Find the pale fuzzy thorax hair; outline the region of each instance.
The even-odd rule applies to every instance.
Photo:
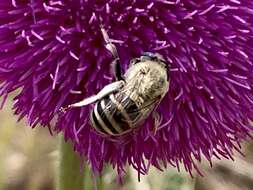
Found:
[[[135,64],[131,66],[130,67],[125,74],[126,85],[125,89],[135,100],[135,95],[137,98],[137,96],[143,99],[143,101],[151,100],[155,98],[160,97],[162,98],[166,93],[168,90],[169,84],[168,79],[167,72],[166,68],[162,65],[156,62],[152,61],[146,61],[144,62],[140,62]]]

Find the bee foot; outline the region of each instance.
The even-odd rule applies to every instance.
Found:
[[[61,107],[59,110],[59,112],[65,114],[70,107],[71,106],[66,106],[68,107]]]

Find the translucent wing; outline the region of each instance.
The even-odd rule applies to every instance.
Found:
[[[157,105],[159,105],[160,99],[158,96],[157,98],[155,98],[146,103],[145,103],[142,105],[138,107],[137,106],[133,106],[128,110],[128,114],[130,118],[132,118],[133,123],[135,123],[139,121],[139,120],[143,120],[147,118],[148,115],[156,109]]]
[[[110,99],[110,100],[106,105],[106,109],[109,110],[111,115],[118,115],[114,112],[119,112],[118,114],[121,113],[123,117],[122,121],[130,123],[130,125],[134,125],[137,121],[141,120],[142,118],[145,119],[148,114],[152,112],[161,99],[161,97],[158,97],[151,99],[147,102],[139,103],[133,100],[134,99],[139,99],[139,89],[144,75],[139,72],[132,79],[128,81],[124,87],[116,94],[112,96],[111,94]],[[116,104],[118,108],[114,108]]]
[[[160,98],[155,98],[148,103],[142,105],[141,107],[131,110],[128,112],[129,114],[139,112],[146,110],[154,110],[152,109],[156,106],[155,105],[159,104],[160,100]]]
[[[158,103],[159,103],[160,99],[159,97],[153,99],[146,103],[144,102],[141,106],[137,106],[136,102],[135,102],[123,93],[120,92],[115,95],[110,95],[107,100],[105,105],[105,109],[113,116],[117,116],[118,114],[118,121],[126,123],[129,123],[130,126],[135,125],[135,123],[143,118],[144,120],[148,114],[152,112]]]

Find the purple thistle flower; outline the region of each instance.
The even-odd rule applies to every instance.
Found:
[[[150,165],[161,169],[169,164],[179,168],[179,163],[183,162],[185,169],[190,173],[194,168],[198,171],[196,160],[200,162],[202,154],[211,162],[212,157],[232,159],[234,149],[240,151],[240,142],[250,136],[252,129],[248,120],[253,120],[253,73],[253,0],[210,0],[206,1],[180,0],[156,0],[122,1],[112,0],[108,1],[78,0],[14,0],[10,1],[0,0],[0,78],[1,82],[0,95],[5,99],[10,92],[20,88],[19,94],[15,98],[14,108],[17,115],[28,118],[29,124],[33,127],[39,124],[43,126],[49,126],[60,107],[71,104],[96,93],[105,85],[111,83],[110,66],[112,55],[106,50],[100,29],[101,21],[113,42],[117,46],[124,71],[128,68],[129,61],[135,57],[139,57],[142,52],[156,52],[162,54],[170,64],[170,90],[158,108],[161,118],[161,123],[156,133],[153,133],[153,122],[151,118],[138,130],[113,140],[98,135],[90,125],[88,113],[93,105],[70,110],[58,121],[54,129],[63,132],[66,138],[74,142],[75,150],[88,159],[94,171],[101,171],[105,163],[109,163],[118,170],[121,176],[126,164],[130,164],[141,174],[147,173]]]

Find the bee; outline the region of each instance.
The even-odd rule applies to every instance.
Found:
[[[135,58],[130,61],[130,65],[124,75],[122,75],[120,64],[120,60],[117,51],[116,46],[112,44],[107,33],[103,27],[101,27],[101,31],[106,44],[106,48],[112,53],[114,60],[112,63],[114,72],[115,81],[107,85],[98,93],[79,102],[69,105],[65,108],[60,108],[64,113],[67,109],[85,106],[93,103],[95,104],[90,114],[91,125],[94,127],[96,131],[103,135],[118,136],[129,132],[137,128],[142,125],[150,114],[153,113],[154,118],[157,120],[158,113],[154,112],[161,101],[168,91],[169,87],[169,72],[168,65],[160,54],[147,52],[138,58]]]

